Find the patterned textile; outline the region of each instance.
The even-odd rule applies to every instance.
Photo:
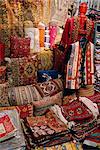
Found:
[[[92,101],[98,103],[100,103],[100,92],[94,92],[96,93],[92,96],[88,96],[87,98],[88,98]]]
[[[96,38],[96,43],[95,43],[96,47],[95,47],[95,60],[94,60],[94,63],[95,63],[95,83],[94,86],[96,91],[100,92],[100,48],[99,48],[99,45],[100,45],[100,40],[99,40],[99,32],[98,32],[98,37]],[[97,35],[96,36],[97,36]]]
[[[41,52],[36,55],[38,55],[38,59],[39,65],[38,66],[38,70],[48,70],[52,69],[53,65],[53,52],[50,50],[46,50],[48,51],[44,50],[42,51]]]
[[[9,89],[9,96],[10,104],[14,106],[19,105],[29,104],[33,102],[34,101],[39,100],[37,99],[41,99],[41,95],[40,97],[39,93],[36,88],[32,85],[27,85],[25,86],[13,87]]]
[[[5,47],[3,43],[2,44],[0,40],[0,65],[2,61],[3,63],[4,59],[5,51]]]
[[[26,146],[22,146],[22,147],[14,149],[16,150],[20,150],[18,149],[22,150],[26,150]]]
[[[44,47],[44,41],[45,29],[39,29],[39,39],[40,47]]]
[[[9,58],[10,54],[10,31],[9,24],[8,15],[8,11],[6,7],[4,6],[6,5],[2,5],[2,7],[1,4],[0,4],[0,8],[1,8],[0,11],[0,40],[3,44],[4,42],[5,48],[5,56],[7,57],[8,56]],[[5,3],[3,1],[1,2],[0,0],[0,3],[3,3]]]
[[[39,29],[38,28],[34,28],[34,50],[33,48],[34,51],[32,52],[40,52],[40,48],[39,39]]]
[[[100,127],[99,127],[95,129],[94,129],[89,136],[86,137],[84,141],[84,144],[89,145],[95,147],[100,147]]]
[[[55,25],[50,25],[49,30],[50,30],[49,35],[50,33],[50,46],[51,48],[54,44],[55,39],[57,35],[57,26],[56,25],[54,26]]]
[[[67,127],[63,122],[58,119],[55,113],[51,110],[50,111],[46,113],[46,116],[48,120],[48,124],[50,128],[51,128],[57,132],[59,132],[63,131],[67,129]]]
[[[10,82],[13,82],[9,84],[12,84],[14,86],[25,85],[30,84],[36,81],[37,81],[37,70],[48,70],[52,69],[53,65],[53,54],[51,50],[45,51],[47,50],[44,50],[40,52],[35,54],[32,54],[27,57],[17,58],[11,58],[11,63],[8,63],[7,70],[9,70],[9,72],[7,72],[8,78]]]
[[[90,14],[91,13],[95,14],[95,10],[97,13],[99,9],[100,11],[100,4],[99,0],[95,0],[97,1],[93,0],[91,1],[87,0],[88,2],[88,8],[90,9],[91,8]],[[94,11],[92,13],[92,8]],[[99,16],[99,15],[98,14],[98,16]],[[96,16],[96,18],[97,18],[97,17]]]
[[[27,120],[22,123],[26,137],[29,138],[28,141],[29,143],[28,144],[32,147],[42,145],[46,146],[49,142],[49,146],[51,146],[53,141],[53,145],[55,140],[59,145],[59,142],[62,143],[66,141],[66,142],[70,140],[71,138],[71,136],[68,131],[65,125],[59,120],[58,120],[56,116],[54,116],[51,114],[52,115],[48,118],[44,116],[32,117],[28,117]],[[49,123],[50,117],[52,121],[52,126],[51,123],[50,121]],[[61,142],[60,139],[62,139],[63,136],[63,140]],[[30,134],[31,136],[28,135]],[[30,142],[29,140],[30,138]]]
[[[0,84],[5,83],[6,77],[6,67],[4,66],[0,66]]]
[[[33,115],[33,105],[24,105],[20,106],[16,106],[4,107],[0,107],[0,112],[4,111],[5,110],[17,110],[17,111],[19,114],[20,118],[32,117]]]
[[[96,92],[95,94],[91,96],[87,96],[87,98],[91,100],[91,101],[96,103],[98,105],[99,111],[100,113],[100,92]]]
[[[9,105],[8,94],[8,90],[9,84],[7,82],[3,84],[0,84],[0,107],[3,106],[9,106],[10,104]]]
[[[55,104],[59,105],[60,107],[62,105],[62,101],[63,93],[62,91],[52,96],[48,96],[43,98],[43,99],[36,101],[33,102],[34,108],[34,112],[35,116],[40,115],[41,115],[45,114],[50,107]]]
[[[31,39],[30,42],[30,53],[33,53],[34,49],[34,35],[35,37],[34,32],[34,28],[32,27],[26,27],[24,28],[25,32],[25,37],[29,37]]]
[[[74,16],[76,17],[69,18],[67,19],[64,30],[62,36],[61,43],[65,48],[67,44],[67,46],[68,46],[73,43],[74,43],[79,40],[80,40],[81,36],[79,30],[80,29],[84,30],[83,29],[84,26],[82,20],[80,16]],[[90,41],[92,42],[93,40],[93,36],[94,22],[90,20],[86,17],[86,38]],[[70,31],[70,35],[69,33]],[[84,31],[85,33],[85,30]]]
[[[43,136],[51,135],[55,132],[52,128],[51,130],[50,128],[47,124],[47,118],[46,120],[45,116],[41,116],[41,119],[40,117],[38,118],[27,118],[27,121],[28,125],[32,130],[33,135],[36,139],[37,137],[38,142],[40,138],[41,141],[42,137]]]
[[[43,5],[44,1],[40,0],[36,0],[32,1],[33,0],[27,0],[31,3],[31,7],[27,8],[30,9],[31,9],[32,13],[33,19],[35,19],[35,22],[34,22],[36,26],[40,21],[43,21],[43,12],[44,10]],[[29,20],[28,17],[27,20]],[[30,19],[32,18],[31,16]],[[33,5],[32,6],[32,4],[33,4]],[[30,6],[30,5],[29,4],[29,6]],[[26,14],[27,16],[27,13]],[[28,16],[29,18],[29,15]]]
[[[73,95],[64,96],[62,103],[63,102],[62,104],[64,105],[69,103],[75,99],[76,99],[76,94],[71,94]]]
[[[41,83],[39,83],[35,84],[36,89],[37,89],[41,96],[42,97],[51,96],[61,91],[63,91],[63,83],[61,79],[54,79]]]
[[[80,141],[84,139],[86,139],[84,138],[91,134],[92,131],[98,127],[96,126],[100,126],[98,125],[97,124],[97,120],[93,119],[93,116],[92,118],[84,120],[82,120],[84,121],[79,123],[77,122],[78,123],[74,125],[76,126],[73,126],[71,130],[72,130],[72,133],[73,139]]]
[[[50,47],[50,36],[49,32],[50,34],[49,26],[46,26],[45,29],[45,36],[44,45],[45,49],[49,49]]]
[[[44,24],[40,22],[38,25],[39,31],[39,39],[40,47],[44,47],[44,41],[45,37],[44,39],[45,33],[45,24]]]
[[[0,112],[0,142],[4,142],[3,141],[8,139],[14,136],[14,134],[16,130],[15,126],[14,126],[12,121],[10,117],[6,114],[5,115],[2,111],[2,115]]]
[[[63,149],[68,150],[74,150],[78,149],[79,150],[83,150],[82,147],[82,145],[81,144],[77,144],[76,142],[76,144],[72,142],[66,142],[68,143],[64,143],[62,144],[49,147],[40,147],[36,147],[35,150],[44,150],[44,149],[45,148],[45,150],[63,150]],[[32,148],[32,150],[33,150],[33,149]]]
[[[30,44],[30,52],[33,53],[41,51],[40,50],[39,37],[39,29],[37,28],[32,28],[34,27],[28,28],[30,27],[23,29],[25,30],[25,36],[30,38],[31,39]]]
[[[2,116],[2,112],[4,112],[4,114],[8,115],[11,120],[12,120],[13,124],[17,130],[16,131],[14,137],[8,140],[6,140],[0,143],[0,150],[6,150],[10,149],[14,150],[21,147],[25,146],[25,141],[23,133],[21,127],[19,116],[16,110],[9,110],[7,111],[2,111],[0,114],[0,116]]]
[[[15,37],[11,37],[10,45],[11,51],[11,57],[17,58],[18,57],[24,57],[29,55],[30,51],[30,38],[23,38]]]
[[[84,104],[92,113],[95,118],[96,118],[96,120],[99,115],[99,110],[97,104],[92,102],[91,100],[85,97],[79,97],[78,100]]]
[[[38,78],[38,82],[44,82],[48,80],[49,78],[54,79],[58,78],[58,72],[55,70],[39,70],[37,73]]]
[[[78,91],[78,95],[84,97],[85,95],[85,97],[94,95],[94,91],[95,93],[94,89],[94,85],[86,85],[86,87],[84,88],[80,88]]]
[[[57,70],[58,72],[62,72],[64,67],[64,61],[63,63],[64,56],[64,52],[62,51],[57,47],[53,49],[54,55],[54,64],[53,69]]]
[[[80,68],[81,70],[82,54],[82,49],[79,45],[79,42],[75,42],[77,43],[72,44],[72,50],[70,58],[66,67],[66,88],[73,89],[79,89],[81,85],[82,80],[81,77]],[[87,43],[85,58],[85,64],[84,62],[85,68],[85,74],[84,79],[85,85],[92,85],[94,82],[94,67],[93,63],[94,53],[94,48],[93,44],[89,42],[90,43]]]
[[[82,105],[84,104],[76,100],[74,101],[73,101],[65,105],[61,106],[61,110],[63,115],[66,119],[67,120],[72,121],[76,121],[79,120],[77,121],[81,120],[79,121],[90,118],[93,116],[91,112],[87,109],[85,105]]]
[[[75,124],[71,127],[70,132],[72,135],[73,140],[80,141],[82,140],[87,136],[100,124],[98,120],[93,117],[92,113],[89,113],[89,110],[86,111],[82,110],[82,105],[80,109],[80,107],[72,110],[73,111],[69,111],[70,113],[71,114],[67,114],[68,109],[67,111],[65,106],[65,110],[66,111],[62,110],[62,114],[63,114],[66,120],[66,122],[68,118],[74,120],[74,122]],[[57,114],[58,117],[59,115],[59,119],[62,120],[61,116],[62,118],[61,114]],[[84,106],[83,110],[85,108]]]
[[[71,17],[75,15],[76,11],[78,8],[78,1],[76,0],[69,0],[71,1],[63,0],[54,0],[56,1],[52,0],[51,1],[51,21],[53,22],[57,22],[55,23],[59,26],[64,26],[66,19]]]
[[[90,109],[85,108],[87,107],[85,106],[81,103],[77,101],[73,101],[75,102],[71,102],[70,104],[64,105],[60,107],[61,109],[62,114],[66,120],[71,121],[69,120],[73,120],[76,123],[71,127],[70,132],[72,135],[73,140],[80,141],[82,140],[87,136],[98,126],[99,126],[99,121],[96,121],[98,120],[94,118],[92,113],[88,110]],[[59,117],[60,121],[62,119],[60,114]]]
[[[9,79],[11,79],[12,80],[12,84],[13,86],[26,85],[32,84],[37,81],[37,72],[38,66],[37,57],[34,53],[34,55],[29,55],[28,57],[16,58],[11,58],[11,64],[10,62],[9,66],[11,70],[11,76],[10,74]]]
[[[51,10],[51,0],[46,1],[48,0],[44,0],[43,3],[43,20],[42,20],[46,25],[49,24],[50,20]],[[40,3],[40,2],[39,1],[39,3]],[[48,17],[47,18],[47,16],[48,16]]]

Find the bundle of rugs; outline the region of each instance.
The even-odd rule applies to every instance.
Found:
[[[80,97],[79,101],[76,99],[71,100],[69,103],[60,106],[56,105],[55,105],[49,108],[45,114],[41,116],[29,117],[28,116],[25,120],[21,120],[24,131],[25,136],[27,140],[27,149],[29,149],[41,146],[45,147],[49,147],[53,146],[72,141],[74,141],[82,143],[89,145],[90,143],[86,141],[90,141],[89,140],[93,143],[93,139],[95,143],[96,144],[91,144],[91,145],[95,147],[100,146],[98,138],[100,138],[99,133],[99,128],[100,124],[99,119],[99,110],[97,107],[96,102],[95,104],[87,98],[85,97]],[[85,103],[82,101],[85,101],[90,104],[87,107]],[[94,135],[95,137],[95,138],[93,137]],[[99,97],[100,99],[100,94]]]
[[[80,150],[82,150],[82,144],[89,145],[92,143],[91,145],[95,147],[100,147],[98,139],[100,138],[99,132],[100,128],[99,129],[100,123],[99,117],[100,105],[100,93],[95,93],[95,95],[88,97],[81,97],[77,98],[75,94],[70,96],[63,97],[64,86],[63,85],[63,81],[60,77],[55,79],[51,79],[40,83],[40,82],[24,86],[20,86],[12,87],[8,88],[8,100],[11,105],[4,107],[0,107],[0,118],[2,134],[0,136],[0,142],[1,150],[15,149],[16,150],[21,149],[19,150],[46,149],[63,149],[63,148],[71,150],[77,148]]]

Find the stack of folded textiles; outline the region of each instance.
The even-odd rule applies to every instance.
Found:
[[[47,116],[43,116],[29,117],[25,119],[27,120],[22,121],[22,124],[24,131],[25,136],[27,140],[27,149],[35,148],[37,145],[37,147],[40,146],[45,146],[43,147],[51,146],[64,143],[65,142],[67,142],[71,140],[71,134],[70,134],[68,129],[66,125],[60,121],[57,117],[53,112],[49,111],[46,115]]]
[[[91,133],[91,131],[95,129],[98,126],[97,121],[90,110],[86,107],[83,103],[76,100],[73,100],[73,101],[69,103],[62,106],[58,106],[60,107],[58,108],[57,109],[58,112],[56,113],[60,113],[61,112],[63,117],[69,122],[74,121],[74,125],[71,128],[69,133],[72,135],[72,139],[77,141],[81,141],[87,136]],[[59,108],[60,112],[58,110]]]
[[[94,147],[93,149],[98,148],[99,150],[100,146],[100,127],[98,127],[94,130],[93,130],[89,136],[87,136],[83,143],[83,144]]]
[[[16,150],[19,149],[21,150],[25,148],[25,141],[23,133],[21,128],[21,124],[20,124],[18,112],[15,110],[7,110],[0,112],[0,150],[6,150],[10,149],[14,150],[12,149]]]
[[[21,121],[25,137],[27,142],[27,150],[33,149],[37,147],[45,147],[45,148],[54,146],[68,142],[72,141],[81,142],[88,136],[98,127],[99,127],[100,123],[99,123],[97,118],[95,118],[94,114],[90,111],[88,107],[86,107],[84,103],[75,99],[69,103],[61,106],[55,105],[48,109],[45,115],[32,117],[28,117],[25,119]],[[73,120],[74,124],[71,125],[71,124]],[[68,125],[70,124],[71,126]]]

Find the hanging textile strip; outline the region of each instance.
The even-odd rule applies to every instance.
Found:
[[[51,8],[51,0],[44,0],[43,6],[44,4],[43,9],[43,21],[46,25],[50,22],[50,18],[51,10],[50,12]],[[48,16],[48,17],[47,18],[47,16]]]

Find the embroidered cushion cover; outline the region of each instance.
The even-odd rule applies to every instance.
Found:
[[[61,91],[63,91],[63,83],[61,79],[51,79],[51,80],[41,83],[39,83],[35,84],[36,89],[37,89],[41,96],[42,97],[51,96]]]
[[[23,38],[15,36],[12,36],[10,42],[11,53],[11,57],[18,58],[16,57],[21,57],[28,56],[30,52],[30,38]]]
[[[23,85],[27,85],[32,84],[37,81],[37,68],[38,70],[37,56],[33,54],[34,55],[29,55],[28,57],[16,58],[11,58],[11,64],[10,62],[9,66],[11,70],[11,74],[10,76],[8,75],[9,76],[9,80],[12,80],[12,85],[14,86]]]
[[[53,66],[53,54],[51,50],[46,51],[44,50],[40,52],[35,54],[28,55],[28,57],[16,58],[12,58],[10,59],[11,63],[8,63],[7,68],[10,71],[6,73],[8,74],[7,75],[9,80],[13,86],[25,85],[34,84],[32,83],[37,82],[37,71],[40,70],[50,70]]]
[[[6,140],[0,143],[0,150],[14,149],[12,150],[14,150],[19,148],[25,146],[25,140],[22,130],[21,126],[18,112],[15,110],[5,110],[5,111],[3,111],[0,113],[0,117],[2,117],[3,113],[4,112],[4,115],[8,115],[11,120],[13,124],[16,129],[16,131],[14,133],[12,139],[10,136],[10,139],[8,134],[8,136],[9,140],[6,141]],[[8,129],[11,130],[10,126],[8,126]],[[5,122],[8,123],[8,122],[9,121]]]
[[[14,106],[19,105],[32,104],[36,107],[35,108],[34,114],[36,115],[40,115],[44,114],[49,107],[55,104],[61,105],[62,104],[63,92],[63,84],[61,79],[53,79],[55,80],[51,80],[43,83],[39,83],[31,85],[15,87],[10,88],[9,93],[9,98],[10,104]]]
[[[37,115],[43,115],[48,109],[49,108],[53,105],[56,104],[60,105],[62,104],[63,92],[63,83],[61,79],[51,79],[51,80],[41,83],[34,84],[34,85],[36,88],[38,92],[38,95],[41,95],[37,97],[39,98],[38,101],[34,101],[33,104],[35,106],[34,109],[34,114]]]
[[[10,117],[6,114],[5,115],[3,111],[2,115],[0,114],[1,115],[0,118],[0,142],[2,142],[4,140],[9,139],[9,137],[13,137],[16,130],[16,129]]]
[[[40,99],[41,99],[41,97],[38,93],[37,89],[32,85],[29,85],[25,86],[13,87],[9,89],[9,98],[10,104],[14,106],[19,105],[23,105],[32,103],[32,102],[37,100]]]
[[[39,70],[37,73],[38,78],[38,82],[43,82],[47,81],[48,78],[54,79],[58,78],[58,72],[55,70]]]

